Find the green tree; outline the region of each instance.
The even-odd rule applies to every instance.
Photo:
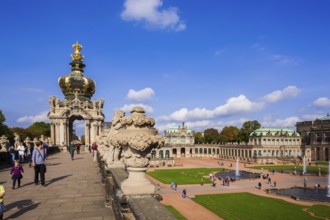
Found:
[[[225,127],[224,127],[220,133],[221,141],[222,142],[226,143],[227,142],[238,142],[238,136],[240,129],[234,126],[227,126]]]
[[[42,135],[49,137],[50,135],[50,123],[40,122],[36,122],[27,128],[27,131],[31,134],[31,138],[37,137],[38,138]]]
[[[205,139],[202,133],[203,132],[196,132],[194,135],[196,145],[198,143],[204,143],[205,141]]]
[[[220,138],[218,130],[214,128],[209,128],[204,131],[204,137],[206,142],[209,143],[218,143],[219,141],[219,136]]]
[[[0,110],[0,136],[5,135],[8,139],[11,142],[9,143],[14,143],[14,137],[13,133],[9,127],[5,124],[3,123],[7,120],[6,119],[3,113],[2,114],[2,110]]]
[[[248,143],[249,139],[249,135],[254,131],[260,128],[261,126],[261,124],[256,120],[252,120],[254,121],[248,121],[244,122],[241,129],[240,130],[239,136],[240,142],[243,142]]]
[[[24,141],[26,137],[30,137],[30,139],[32,135],[31,134],[27,129],[19,127],[13,127],[9,129],[14,133],[17,133],[20,137],[22,142],[23,141]]]

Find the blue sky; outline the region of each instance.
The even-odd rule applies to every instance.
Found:
[[[104,113],[107,121],[111,121],[114,111],[121,108],[127,110],[133,105],[142,104],[147,108],[148,114],[156,119],[156,127],[161,130],[186,122],[188,126],[198,131],[211,127],[220,129],[227,125],[241,126],[244,121],[257,119],[265,127],[293,127],[297,121],[313,120],[330,112],[330,1],[326,0],[314,1],[310,0],[274,0],[264,1],[260,0],[240,1],[210,0],[206,1],[160,0],[91,1],[81,0],[19,1],[0,1],[0,74],[1,78],[0,95],[0,106],[7,119],[6,123],[10,126],[25,127],[36,121],[47,120],[46,115],[49,109],[48,98],[52,96],[64,97],[56,82],[59,77],[70,73],[69,63],[72,50],[71,45],[77,41],[83,45],[82,53],[85,57],[85,75],[95,80],[97,87],[93,99],[105,98]]]

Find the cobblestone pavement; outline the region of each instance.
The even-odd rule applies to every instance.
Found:
[[[93,162],[91,153],[82,152],[81,154],[75,155],[75,159],[71,160],[69,153],[65,152],[61,152],[48,157],[46,179],[46,187],[34,184],[34,171],[33,167],[29,168],[28,164],[23,164],[25,172],[20,188],[16,189],[11,189],[12,185],[12,181],[9,174],[10,168],[5,168],[0,170],[0,184],[4,185],[6,190],[5,201],[5,206],[6,210],[4,214],[4,219],[13,219],[46,220],[58,219],[62,220],[83,219],[95,220],[110,219],[115,219],[111,208],[105,208],[105,189],[101,182],[101,178],[97,163]]]

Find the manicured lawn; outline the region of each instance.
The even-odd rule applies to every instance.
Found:
[[[330,218],[330,208],[329,206],[315,205],[311,207],[308,207],[308,211],[312,212],[317,216],[326,218]]]
[[[164,206],[179,220],[187,220],[184,216],[173,207],[171,206]]]
[[[273,170],[273,169],[277,171],[284,170],[292,170],[292,171],[296,168],[297,174],[298,172],[303,170],[303,166],[286,165],[278,166],[270,166],[266,165],[268,166],[258,166],[248,167],[254,169],[259,169],[263,168],[265,170]],[[306,166],[307,173],[309,171],[318,172],[318,169],[319,167],[313,166]],[[320,167],[320,170],[320,171],[324,173],[328,172],[328,168],[322,167]]]
[[[213,173],[221,171],[227,171],[227,169],[221,168],[195,168],[191,169],[174,169],[158,170],[147,172],[147,174],[161,182],[166,184],[170,184],[172,181],[177,184],[200,184],[202,178],[207,176],[208,177],[210,173]],[[210,183],[212,182],[208,178],[204,178],[204,183]]]
[[[320,219],[315,217],[310,216],[308,213],[303,211],[304,208],[309,208],[310,211],[315,212],[316,215],[325,215],[329,216],[330,211],[330,207],[324,206],[317,207],[315,206],[311,207],[307,207],[283,201],[283,200],[264,197],[255,195],[248,193],[232,193],[228,194],[199,195],[197,195],[193,200],[198,203],[205,207],[219,216],[227,220],[236,220],[240,219],[249,220],[263,220],[267,219],[278,220],[298,220]]]
[[[329,165],[329,162],[327,161],[318,161],[316,162],[315,163],[315,164],[324,165]]]

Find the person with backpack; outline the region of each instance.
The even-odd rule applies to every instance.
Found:
[[[40,173],[41,185],[45,187],[45,182],[46,164],[46,153],[43,147],[43,143],[41,142],[37,142],[36,144],[37,148],[34,149],[32,155],[32,166],[34,167],[35,173],[35,180],[34,178],[35,185],[38,185],[39,183],[39,175]]]

